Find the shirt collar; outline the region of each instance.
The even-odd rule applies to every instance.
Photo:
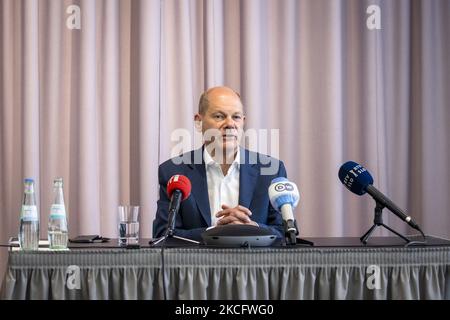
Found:
[[[219,165],[211,156],[207,150],[207,148],[205,147],[203,152],[203,156],[205,164],[207,167],[213,165]],[[237,152],[235,158],[232,163],[232,166],[234,166],[237,168],[239,168],[240,164],[240,147],[238,147]]]

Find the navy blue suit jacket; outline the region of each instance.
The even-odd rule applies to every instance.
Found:
[[[176,174],[185,175],[191,181],[192,189],[190,196],[181,203],[176,219],[174,234],[181,237],[201,241],[201,234],[207,227],[211,226],[211,218],[206,173],[203,157],[203,147],[168,160],[160,165],[158,170],[160,190],[156,216],[153,222],[153,237],[157,238],[163,236],[167,228],[168,218],[168,211],[170,200],[167,194],[166,186],[169,179]],[[268,195],[268,188],[275,177],[286,177],[286,172],[283,162],[277,159],[241,148],[240,155],[239,204],[249,209],[252,213],[251,219],[256,222],[262,227],[266,227],[279,237],[284,237],[283,224],[281,215],[271,206]]]

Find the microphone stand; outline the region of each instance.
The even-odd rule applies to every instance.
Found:
[[[166,232],[164,236],[154,241],[150,241],[150,245],[157,246],[166,245],[173,246],[201,244],[197,241],[186,238],[181,237],[174,235],[175,224],[176,218],[176,214],[179,210],[180,204],[182,198],[182,194],[180,190],[175,190],[172,196],[172,203],[175,203],[177,205],[169,207],[168,220],[168,226]]]
[[[183,199],[182,191],[178,190],[175,190],[172,195],[171,199],[171,203],[169,207],[168,218],[168,224],[167,229],[163,237],[155,240],[150,240],[149,244],[153,247],[161,247],[161,264],[162,274],[163,294],[164,300],[167,300],[168,290],[166,283],[166,274],[164,250],[167,247],[173,247],[186,246],[197,245],[200,243],[197,241],[181,237],[174,235],[175,223],[176,219],[176,215],[179,210],[180,204]]]
[[[298,229],[296,223],[296,221],[288,220],[287,222],[283,220],[283,223],[285,231],[285,245],[295,245],[299,244],[300,245],[304,245],[313,246],[314,244],[313,242],[303,239],[295,237],[298,235]]]
[[[374,210],[374,223],[370,229],[361,237],[360,236],[360,240],[363,244],[367,244],[367,241],[370,236],[375,229],[376,227],[380,226],[384,227],[393,233],[397,235],[408,243],[412,242],[411,241],[411,240],[401,234],[383,223],[382,214],[382,210],[386,207],[378,201],[376,201],[376,206]]]
[[[201,243],[200,242],[186,238],[177,236],[173,234],[173,230],[168,229],[163,237],[160,238],[154,241],[150,241],[151,246],[163,246],[161,245],[170,246],[183,246],[198,245]]]

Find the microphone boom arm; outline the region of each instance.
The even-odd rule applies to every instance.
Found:
[[[413,228],[420,231],[419,227],[412,218],[412,217],[404,213],[402,209],[401,209],[397,206],[389,199],[385,197],[383,193],[382,193],[377,189],[371,185],[368,185],[366,189],[369,194],[374,198],[377,203],[377,205],[380,204],[383,208],[387,208],[398,217],[402,220],[406,222]]]
[[[174,232],[176,219],[176,215],[179,210],[180,204],[183,196],[181,191],[179,190],[175,190],[172,195],[171,202],[171,204],[176,204],[169,207],[168,216],[168,227],[166,231],[166,235],[172,237]]]

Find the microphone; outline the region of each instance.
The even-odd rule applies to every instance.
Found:
[[[373,178],[366,168],[356,162],[348,161],[340,167],[338,175],[341,182],[352,192],[359,195],[365,194],[366,192],[372,196],[376,202],[385,207],[401,219],[409,224],[413,228],[421,232],[422,232],[416,222],[411,218],[413,217],[407,215],[386,196],[373,186]]]
[[[191,182],[186,176],[182,175],[173,175],[169,180],[167,184],[167,192],[168,196],[171,200],[169,205],[168,218],[168,227],[166,235],[172,235],[175,227],[175,216],[179,209],[181,202],[188,198],[190,194],[191,190]]]
[[[289,234],[290,239],[295,243],[295,236],[298,232],[295,225],[295,220],[293,210],[297,205],[299,201],[299,192],[297,187],[295,183],[291,182],[286,178],[282,177],[279,177],[272,180],[271,184],[268,189],[269,197],[271,204],[276,211],[281,212],[284,222],[285,226],[286,234]]]

